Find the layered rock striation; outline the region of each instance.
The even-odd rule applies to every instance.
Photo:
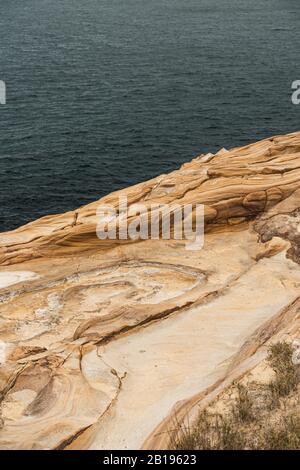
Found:
[[[203,397],[253,364],[254,358],[281,328],[296,337],[299,331],[298,319],[300,289],[300,233],[299,229],[300,191],[300,133],[274,137],[245,147],[200,156],[171,173],[109,195],[96,202],[66,214],[45,217],[14,231],[0,234],[0,449],[110,449],[163,448],[168,445],[169,428],[177,415],[181,420]],[[149,211],[158,204],[180,205],[205,204],[205,242],[202,250],[188,251],[184,240],[99,240],[96,235],[98,205],[109,204],[117,209],[120,195],[126,196],[129,204],[143,203]],[[290,331],[285,329],[288,315]]]

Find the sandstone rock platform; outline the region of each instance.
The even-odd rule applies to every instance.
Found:
[[[174,418],[182,419],[206,396],[228,381],[252,367],[262,358],[265,345],[276,333],[299,337],[300,268],[300,132],[282,136],[277,136],[243,147],[200,156],[171,173],[109,195],[101,200],[65,214],[45,217],[11,232],[0,235],[0,449],[111,449],[166,448]],[[148,207],[152,204],[205,204],[205,245],[200,251],[187,251],[184,241],[176,240],[99,240],[96,235],[96,211],[100,203],[117,206],[119,194],[126,195],[129,204],[141,202]]]

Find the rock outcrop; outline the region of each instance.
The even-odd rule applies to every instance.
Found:
[[[200,156],[171,173],[109,195],[101,200],[65,214],[45,217],[11,232],[0,234],[0,449],[114,449],[159,448],[168,446],[168,428],[175,415],[181,420],[202,398],[233,377],[256,364],[264,345],[282,329],[297,337],[299,328],[300,269],[300,133],[278,136],[241,148]],[[119,195],[126,196],[129,204],[142,203],[148,208],[161,204],[205,204],[205,245],[200,251],[187,251],[184,240],[99,240],[96,235],[98,204],[110,204],[117,208]]]

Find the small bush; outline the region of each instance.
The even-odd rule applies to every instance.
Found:
[[[237,387],[238,396],[236,401],[233,407],[233,414],[236,418],[238,420],[244,423],[248,423],[253,421],[254,417],[253,412],[253,402],[246,387],[242,384],[238,384]]]
[[[179,450],[240,450],[244,448],[245,444],[243,433],[238,428],[232,416],[215,415],[217,414],[210,415],[204,411],[199,415],[197,423],[193,429],[187,428],[181,428],[180,433],[173,437],[171,444],[172,448]]]
[[[244,450],[246,443],[244,433],[238,428],[237,424],[232,416],[220,416],[216,418],[215,425],[215,429],[217,436],[214,449],[217,450]]]
[[[195,450],[199,449],[204,450],[210,450],[213,446],[211,434],[211,424],[209,419],[209,415],[205,410],[199,414],[196,425],[192,429],[188,426],[183,426],[179,427],[176,431],[171,434],[171,442],[172,448],[179,450]]]
[[[296,450],[300,448],[300,416],[291,415],[282,419],[281,421],[266,428],[263,438],[263,448],[267,450]]]
[[[278,406],[279,398],[286,396],[296,389],[299,382],[299,369],[297,365],[293,364],[292,360],[293,350],[291,345],[285,342],[279,342],[271,346],[269,350],[268,361],[275,373],[275,379],[268,384],[269,391],[271,392],[271,407]]]

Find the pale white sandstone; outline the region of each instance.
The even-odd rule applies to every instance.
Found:
[[[2,289],[21,282],[30,280],[35,279],[38,277],[36,273],[32,272],[20,271],[8,271],[6,272],[0,272],[0,289]]]

